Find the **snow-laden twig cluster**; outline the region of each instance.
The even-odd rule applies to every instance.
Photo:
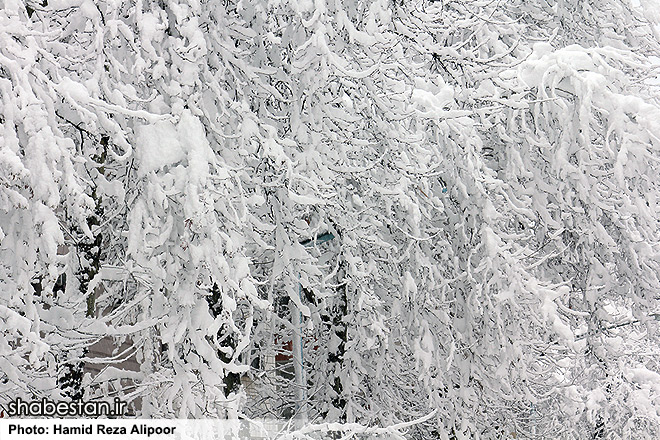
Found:
[[[0,14],[0,311],[0,404],[12,398],[106,399],[121,395],[141,417],[295,417],[297,388],[304,385],[311,424],[305,429],[376,435],[409,428],[405,436],[424,438],[655,438],[658,432],[657,327],[660,112],[650,59],[658,54],[651,7],[618,0],[587,2],[380,1],[50,0],[41,3],[3,0]],[[306,384],[293,383],[289,343],[298,329],[291,324],[293,314],[302,314]],[[95,348],[107,341],[116,351],[99,356]]]

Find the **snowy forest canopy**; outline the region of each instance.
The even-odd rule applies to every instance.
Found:
[[[510,0],[375,0],[0,0],[0,406],[15,398],[125,399],[138,417],[290,417],[303,408],[310,420],[385,427],[422,418],[406,435],[425,439],[576,438],[658,438],[660,434],[660,279],[660,107],[657,86],[659,5],[652,0]],[[292,373],[292,350],[302,328],[304,390]],[[99,359],[89,350],[107,340],[116,348]],[[121,368],[131,358],[140,368]]]

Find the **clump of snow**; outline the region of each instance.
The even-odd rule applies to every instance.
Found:
[[[652,384],[660,388],[660,374],[643,367],[639,368],[630,368],[628,371],[628,379],[639,384]]]
[[[68,78],[63,78],[57,87],[59,92],[66,97],[78,103],[84,103],[88,102],[90,98],[88,90],[83,84],[74,81]]]
[[[160,121],[147,125],[137,126],[136,133],[137,156],[140,163],[138,173],[143,176],[151,172],[175,165],[187,159],[188,170],[191,177],[203,179],[209,172],[209,161],[213,155],[200,120],[188,111],[184,111],[177,125],[169,121]]]
[[[644,13],[646,19],[652,23],[656,24],[660,23],[660,3],[656,0],[639,0],[639,3]]]
[[[426,109],[429,111],[441,112],[448,107],[450,107],[454,100],[454,89],[443,81],[438,85],[420,78],[415,79],[416,86],[412,93],[412,100],[422,108]]]
[[[177,163],[181,161],[185,158],[185,153],[178,138],[176,127],[170,121],[160,121],[153,124],[140,126],[136,130],[137,134],[136,139],[137,149],[136,154],[140,162],[138,173],[144,175],[149,173]]]

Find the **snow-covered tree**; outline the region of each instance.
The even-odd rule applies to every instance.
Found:
[[[55,43],[47,32],[48,20],[31,20],[35,11],[18,1],[6,1],[0,12],[2,43],[0,67],[1,100],[0,121],[2,128],[0,139],[2,189],[0,193],[0,246],[1,264],[0,275],[2,320],[1,393],[3,404],[11,398],[31,396],[35,391],[49,393],[56,398],[78,393],[73,382],[62,386],[70,368],[78,371],[79,353],[87,338],[78,328],[86,313],[85,275],[98,268],[99,261],[89,261],[89,257],[99,253],[92,248],[99,231],[93,229],[95,214],[94,191],[88,176],[96,166],[97,157],[94,152],[100,139],[91,140],[80,122],[86,115],[84,109],[71,105],[71,95],[87,93],[83,86],[74,82],[77,60],[81,50],[80,41],[71,41],[76,26],[61,32],[62,38]],[[64,274],[71,275],[67,287],[63,285]],[[57,15],[48,18],[56,21]]]
[[[300,383],[274,371],[276,352],[299,334],[292,322],[302,318],[306,408],[311,419],[383,426],[423,418],[408,434],[421,438],[655,438],[658,428],[656,338],[658,250],[657,182],[660,113],[650,57],[658,54],[651,7],[618,0],[579,2],[385,1],[107,1],[49,0],[41,4],[3,1],[0,53],[2,205],[0,215],[3,350],[0,395],[49,395],[55,398],[108,397],[114,392],[135,403],[143,417],[276,416],[300,409]],[[89,359],[86,351],[100,338],[132,346],[105,359]],[[98,375],[81,377],[83,363],[109,363]],[[133,355],[142,365],[137,373],[112,366]],[[249,380],[266,402],[249,400],[240,382]]]

